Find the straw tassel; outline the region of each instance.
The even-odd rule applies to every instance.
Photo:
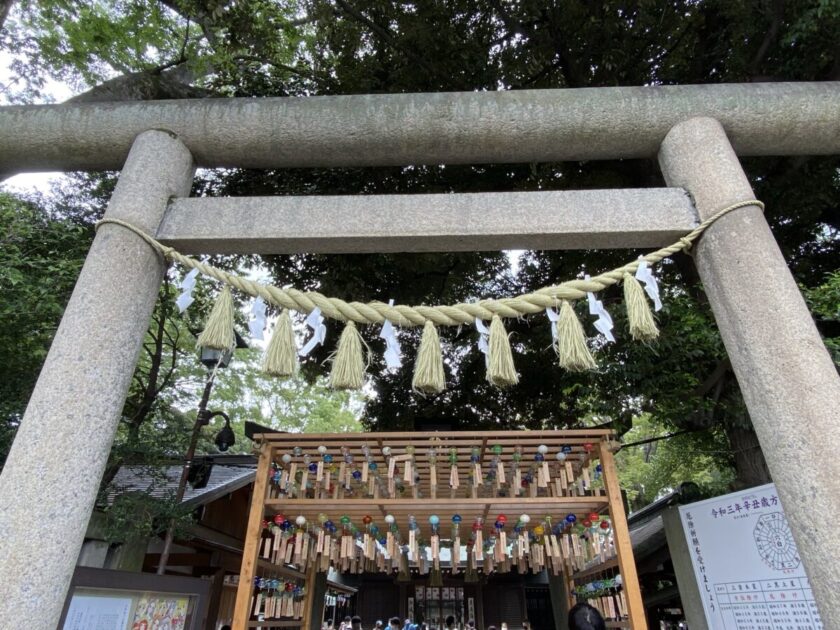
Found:
[[[562,303],[557,324],[557,337],[555,345],[555,350],[558,356],[560,366],[570,371],[583,371],[595,368],[597,364],[589,350],[583,328],[572,306],[568,301],[564,300]]]
[[[236,347],[236,339],[234,329],[234,308],[233,301],[229,287],[224,286],[217,299],[204,328],[197,341],[198,347],[220,350],[230,350]]]
[[[330,386],[335,389],[361,389],[363,385],[366,365],[363,349],[364,343],[354,321],[348,321],[339,340],[338,347],[334,357],[330,377]]]
[[[624,291],[624,296],[631,336],[638,341],[652,341],[658,338],[659,331],[647,300],[644,290],[636,278],[628,273],[624,273],[623,277]]]
[[[506,387],[518,384],[518,377],[514,364],[508,335],[501,319],[498,315],[493,315],[491,322],[489,336],[489,357],[486,376],[490,383],[498,387]]]
[[[416,361],[412,383],[412,388],[416,391],[431,394],[441,393],[445,388],[445,381],[439,336],[435,326],[431,321],[426,320]]]
[[[263,359],[262,370],[269,375],[284,378],[295,376],[299,367],[296,343],[292,322],[288,309],[283,309],[278,319],[272,336]]]

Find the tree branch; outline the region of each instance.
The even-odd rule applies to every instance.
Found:
[[[637,446],[649,444],[663,440],[668,439],[682,435],[696,432],[706,430],[705,428],[692,428],[690,429],[683,430],[660,436],[654,437],[634,442],[621,444],[618,449],[619,451],[627,447]]]
[[[387,43],[404,54],[430,74],[434,74],[435,70],[425,59],[415,53],[410,49],[402,45],[393,35],[390,31],[376,23],[354,8],[349,3],[344,0],[336,0],[336,4],[349,16],[355,20],[365,25],[378,35]]]
[[[761,64],[766,57],[771,47],[777,39],[781,28],[784,14],[784,0],[776,0],[771,3],[770,10],[772,17],[769,29],[767,30],[760,46],[749,65],[749,72],[751,76],[758,75]]]
[[[16,0],[0,0],[0,28],[2,28],[15,1]]]

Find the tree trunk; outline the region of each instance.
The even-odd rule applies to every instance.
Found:
[[[0,28],[2,28],[8,15],[15,0],[0,0]]]
[[[733,461],[736,473],[736,478],[733,484],[736,491],[772,482],[768,468],[754,431],[750,428],[731,427],[726,429],[726,434],[729,441],[733,455]]]

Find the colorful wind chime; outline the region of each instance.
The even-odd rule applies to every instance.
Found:
[[[262,577],[255,577],[254,582],[255,591],[250,604],[250,617],[262,621],[285,618],[300,619],[303,615],[304,598],[307,588],[297,580],[282,579],[278,577]]]
[[[479,569],[487,573],[516,570],[538,572],[546,568],[556,572],[578,570],[594,557],[602,558],[612,554],[609,521],[593,511],[579,522],[575,514],[568,514],[556,523],[547,515],[532,528],[529,514],[520,515],[510,531],[506,515],[499,514],[490,528],[477,516],[466,541],[461,539],[461,515],[451,515],[452,531],[450,538],[442,537],[440,515],[428,516],[428,538],[424,538],[423,529],[415,516],[408,515],[404,536],[394,515],[385,515],[385,527],[381,530],[370,515],[363,516],[359,527],[346,513],[335,522],[325,513],[319,513],[317,526],[300,514],[292,521],[280,513],[264,523],[261,556],[273,564],[305,567],[315,563],[322,572],[332,567],[341,572],[382,571],[406,571],[411,562],[423,573],[441,571],[442,549],[447,549],[452,572],[459,572],[465,554],[467,576]],[[358,464],[348,446],[341,447],[341,460],[336,462],[326,446],[318,446],[316,459],[297,446],[271,465],[271,496],[299,499],[337,500],[362,496],[396,498],[411,489],[413,496],[422,499],[416,449],[408,444],[401,455],[385,444],[379,449],[388,466],[383,475],[368,444],[360,446],[364,459]],[[557,450],[553,469],[549,462],[549,447],[541,443],[534,449],[532,462],[526,462],[521,444],[514,447],[509,472],[503,459],[504,447],[500,444],[492,446],[490,464],[483,463],[481,447],[469,448],[469,491],[473,497],[481,486],[493,496],[528,494],[551,496],[597,494],[601,465],[594,465],[594,482],[590,475],[592,443],[582,445],[584,456],[574,468],[568,457],[573,448],[564,445]],[[428,490],[435,494],[439,446],[430,446],[424,463],[430,467]],[[459,448],[449,446],[450,487],[454,495],[459,485]]]
[[[428,468],[428,497],[438,497],[438,447],[429,447],[425,459],[418,465],[415,446],[407,445],[403,454],[394,454],[390,446],[382,446],[381,453],[386,462],[384,470],[378,464],[369,446],[362,444],[363,461],[357,463],[348,447],[341,447],[341,459],[337,462],[325,446],[318,447],[317,461],[299,447],[282,455],[279,463],[273,463],[271,474],[276,495],[291,498],[338,499],[355,497],[368,498],[399,498],[408,495],[414,498],[424,498],[425,489],[421,489],[421,465]],[[587,494],[601,495],[601,464],[590,467],[593,444],[584,443],[584,458],[573,461],[567,458],[573,449],[565,445],[555,453],[553,466],[548,455],[547,445],[538,445],[531,462],[523,460],[523,449],[521,445],[514,446],[509,469],[502,457],[505,448],[499,444],[490,447],[492,457],[489,463],[482,463],[482,447],[476,446],[469,448],[468,483],[465,490],[468,496],[476,498],[480,495],[497,496],[504,494],[511,496],[583,496]],[[462,492],[458,447],[448,447],[450,497],[454,498]]]
[[[452,530],[449,538],[441,537],[441,517],[434,513],[428,517],[430,536],[424,539],[417,517],[409,515],[406,522],[408,535],[403,539],[396,519],[391,513],[385,516],[385,530],[378,528],[372,516],[364,515],[359,528],[348,515],[342,515],[336,523],[324,513],[318,514],[318,524],[310,524],[302,514],[291,520],[281,513],[264,522],[259,555],[270,563],[280,566],[296,566],[303,570],[314,564],[319,571],[326,571],[331,567],[339,572],[359,573],[365,571],[393,572],[402,570],[405,565],[413,563],[421,573],[442,570],[442,550],[446,549],[451,571],[458,574],[465,554],[468,565],[487,573],[517,571],[539,573],[546,568],[556,574],[566,571],[570,574],[583,568],[594,559],[603,562],[615,553],[609,519],[593,511],[580,522],[575,514],[570,513],[554,522],[552,516],[546,516],[532,528],[529,514],[521,514],[509,532],[507,515],[497,515],[491,528],[487,528],[481,517],[475,517],[466,545],[462,544],[460,527],[463,519],[458,513],[451,516]],[[278,588],[267,582],[258,585],[262,590]]]

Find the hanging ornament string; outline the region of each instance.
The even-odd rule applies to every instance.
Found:
[[[136,226],[118,219],[104,218],[95,225],[97,229],[103,225],[118,225],[135,233],[168,260],[198,271],[252,297],[260,297],[265,301],[280,307],[306,313],[319,309],[324,317],[344,322],[352,321],[361,324],[383,324],[386,320],[401,327],[424,326],[427,322],[437,326],[456,326],[474,323],[476,319],[491,320],[496,316],[503,318],[514,318],[544,312],[546,308],[555,307],[559,301],[585,299],[588,293],[595,293],[625,280],[625,275],[633,276],[643,262],[653,264],[682,251],[688,251],[708,227],[731,211],[749,206],[757,206],[763,210],[765,205],[757,200],[747,200],[730,205],[715,213],[673,244],[643,256],[621,267],[584,280],[571,280],[519,296],[450,305],[426,306],[393,305],[378,301],[366,302],[348,302],[311,291],[305,292],[295,289],[264,285],[197,260],[161,243]]]

